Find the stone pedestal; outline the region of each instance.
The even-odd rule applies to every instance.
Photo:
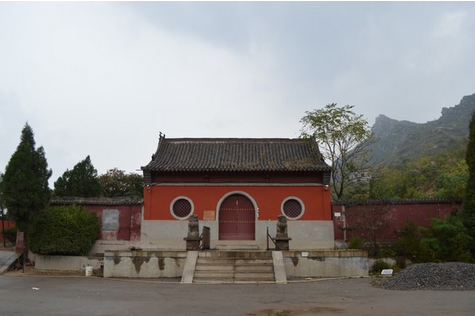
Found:
[[[289,241],[292,239],[288,237],[287,226],[287,218],[283,215],[279,215],[278,217],[278,221],[276,226],[277,230],[275,241],[276,246],[276,250],[289,250]]]
[[[289,241],[292,239],[288,237],[276,237],[275,240],[276,250],[289,250]]]
[[[184,239],[186,242],[186,250],[198,250],[200,245],[200,240],[202,240],[198,237],[199,238],[191,238],[185,237]]]
[[[198,216],[194,214],[190,216],[188,226],[188,235],[184,239],[186,242],[186,250],[198,250],[200,245],[200,241],[201,239],[199,235],[199,227]]]

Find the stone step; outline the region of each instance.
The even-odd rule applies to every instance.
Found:
[[[203,251],[199,253],[199,258],[218,258],[225,259],[223,258],[236,259],[272,259],[272,251]]]
[[[236,268],[232,265],[214,265],[210,264],[208,265],[197,265],[195,269],[195,271],[234,271],[235,269]]]
[[[236,266],[235,265],[234,270],[236,273],[246,273],[246,272],[250,273],[269,272],[273,273],[273,267],[271,266]]]
[[[205,271],[201,270],[199,271],[195,271],[194,280],[195,281],[200,279],[215,280],[223,280],[221,279],[233,280],[234,276],[234,271]]]
[[[202,258],[198,257],[197,261],[197,265],[233,265],[235,264],[235,260],[233,259],[226,259],[228,258],[223,259],[217,258]]]
[[[231,282],[236,281],[273,281],[275,280],[273,271],[267,272],[261,272],[263,271],[255,272],[239,272],[227,271],[229,272],[221,271],[195,271],[194,282],[211,281],[227,281]]]
[[[235,265],[268,265],[272,266],[273,264],[273,260],[271,259],[236,259],[235,261]]]
[[[227,251],[240,250],[259,250],[259,246],[251,244],[247,245],[243,244],[229,245],[221,245],[219,244],[215,246],[217,250]]]
[[[272,272],[270,273],[235,273],[234,278],[235,281],[275,281],[274,273]]]
[[[245,282],[271,282],[275,281],[273,254],[269,251],[241,251],[207,251],[199,252],[194,272],[193,282],[198,283],[222,283]]]
[[[199,284],[224,284],[235,283],[235,280],[233,279],[201,279],[199,278],[195,280],[192,282]],[[255,283],[253,282],[248,282],[251,283]]]

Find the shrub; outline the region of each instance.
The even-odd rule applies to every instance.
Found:
[[[395,257],[396,255],[393,242],[382,242],[378,243],[379,247],[379,251],[377,255],[377,258],[386,258]]]
[[[351,249],[363,249],[364,247],[364,243],[363,239],[359,236],[357,235],[355,235],[351,237],[348,243],[348,248]]]
[[[405,269],[406,267],[406,258],[402,256],[396,256],[395,259],[396,263],[393,267],[394,270],[394,266],[397,266],[399,270],[400,269]]]
[[[450,262],[458,261],[459,262],[471,262],[470,246],[473,244],[473,239],[469,234],[467,229],[459,218],[452,215],[445,219],[432,218],[430,228],[425,232],[420,244],[429,248],[435,261]]]
[[[98,237],[100,226],[96,216],[84,207],[74,205],[72,206],[63,206],[50,208],[39,214],[29,227],[28,232],[28,238],[31,251],[38,254],[45,255],[86,255],[89,251]]]
[[[391,268],[389,264],[383,260],[381,259],[379,259],[375,261],[371,269],[371,272],[374,273],[381,273],[381,271],[385,269],[389,269]]]
[[[393,269],[393,273],[397,274],[398,273],[402,271],[402,270],[406,268],[405,262],[403,266],[400,266],[397,262],[391,266],[391,269]]]
[[[416,222],[412,220],[409,220],[405,222],[403,230],[403,237],[400,238],[395,242],[393,247],[395,252],[395,255],[399,263],[403,268],[405,264],[401,264],[408,258],[411,262],[418,263],[427,262],[432,260],[432,255],[429,248],[424,244],[421,243],[422,237],[424,230],[419,227]]]
[[[18,229],[15,227],[11,227],[9,228],[5,228],[3,232],[5,239],[11,243],[14,244],[16,243],[17,231]]]

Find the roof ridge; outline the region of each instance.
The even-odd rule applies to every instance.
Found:
[[[308,139],[300,138],[236,138],[238,137],[234,138],[222,137],[224,138],[216,137],[212,137],[206,138],[208,137],[196,138],[187,137],[183,138],[166,138],[162,140],[167,141],[308,141]]]

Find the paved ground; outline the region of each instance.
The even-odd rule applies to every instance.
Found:
[[[93,277],[36,276],[0,275],[0,316],[27,315],[44,316],[123,315],[250,315],[258,316],[347,315],[452,315],[475,315],[475,291],[391,291],[372,287],[369,278],[333,280],[323,280],[283,285],[270,284],[184,285],[174,282],[166,283],[148,280],[122,280]]]
[[[8,268],[18,257],[18,256],[15,252],[1,249],[3,250],[0,250],[0,274],[4,273]]]

